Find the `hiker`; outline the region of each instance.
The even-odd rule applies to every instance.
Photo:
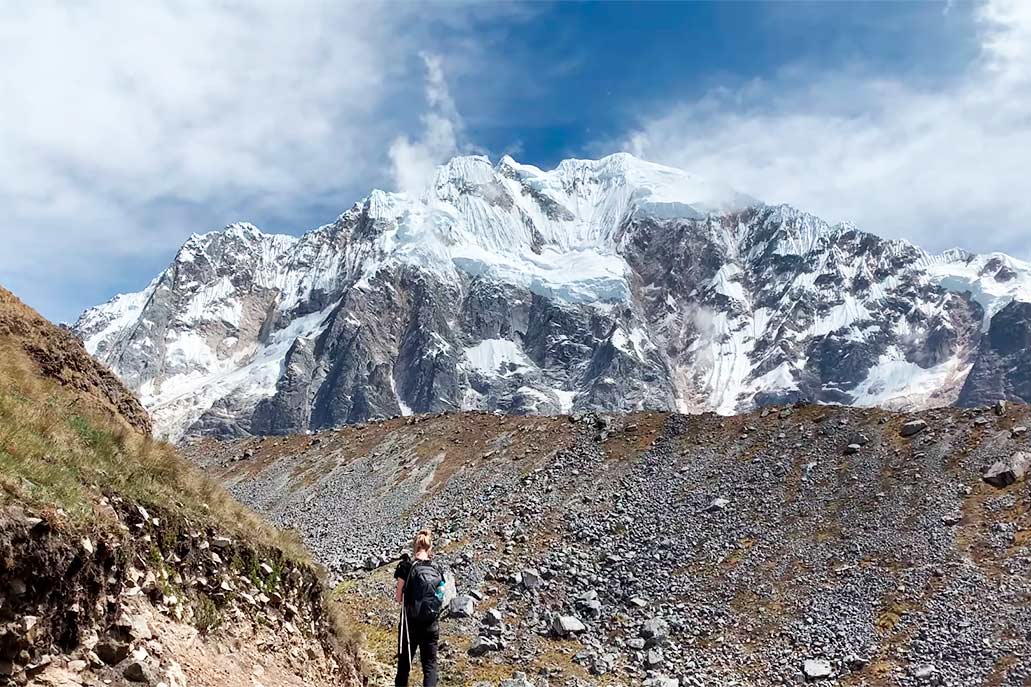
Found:
[[[437,661],[439,634],[438,620],[444,595],[444,572],[432,559],[432,532],[428,529],[422,529],[416,535],[414,541],[414,561],[406,553],[397,566],[394,576],[396,580],[395,599],[401,606],[401,616],[398,633],[398,666],[394,687],[407,687],[414,651],[418,650],[422,667],[424,687],[436,687],[438,679],[437,670]]]

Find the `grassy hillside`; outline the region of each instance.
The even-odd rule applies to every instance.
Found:
[[[172,446],[151,438],[149,420],[134,398],[108,371],[91,359],[75,338],[44,320],[0,288],[0,484],[4,501],[19,501],[36,509],[62,509],[76,525],[103,526],[103,512],[95,506],[102,495],[110,492],[243,535],[255,545],[279,547],[297,560],[309,558],[297,538],[267,525],[179,455]]]
[[[91,358],[76,338],[48,322],[0,288],[0,626],[0,680],[30,681],[41,671],[41,684],[69,683],[119,683],[148,676],[172,684],[185,674],[193,685],[250,685],[247,672],[255,660],[264,663],[264,685],[360,685],[355,647],[332,614],[318,570],[296,535],[271,527],[202,474],[170,445],[151,438],[149,419],[139,403],[108,370]],[[240,648],[231,661],[211,662],[210,653],[224,640]],[[163,649],[152,650],[151,635]]]

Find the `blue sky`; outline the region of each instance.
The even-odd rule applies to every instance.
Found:
[[[9,3],[0,8],[0,89],[12,95],[0,110],[1,282],[52,319],[65,320],[120,291],[137,290],[166,265],[187,235],[246,219],[269,231],[299,233],[332,219],[373,187],[400,189],[418,183],[424,168],[459,153],[509,154],[545,168],[566,157],[595,157],[622,149],[730,184],[769,203],[788,202],[834,221],[849,220],[874,233],[913,240],[933,251],[954,246],[1031,255],[1031,204],[1023,181],[1031,150],[1031,10],[1018,0],[993,0],[986,3],[781,3],[505,4],[177,3]]]

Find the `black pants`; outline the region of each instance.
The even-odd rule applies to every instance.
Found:
[[[439,633],[439,625],[435,620],[431,625],[421,627],[416,623],[409,623],[408,632],[404,633],[402,628],[398,627],[401,632],[401,650],[398,659],[398,667],[395,682],[395,687],[407,687],[411,667],[410,662],[410,657],[417,648],[422,667],[424,687],[436,687],[438,681],[437,664]]]

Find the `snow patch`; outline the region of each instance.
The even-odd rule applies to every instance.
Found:
[[[525,373],[537,369],[515,342],[505,339],[486,339],[473,346],[464,348],[465,358],[463,369],[475,372],[487,377],[506,377],[516,374]]]

